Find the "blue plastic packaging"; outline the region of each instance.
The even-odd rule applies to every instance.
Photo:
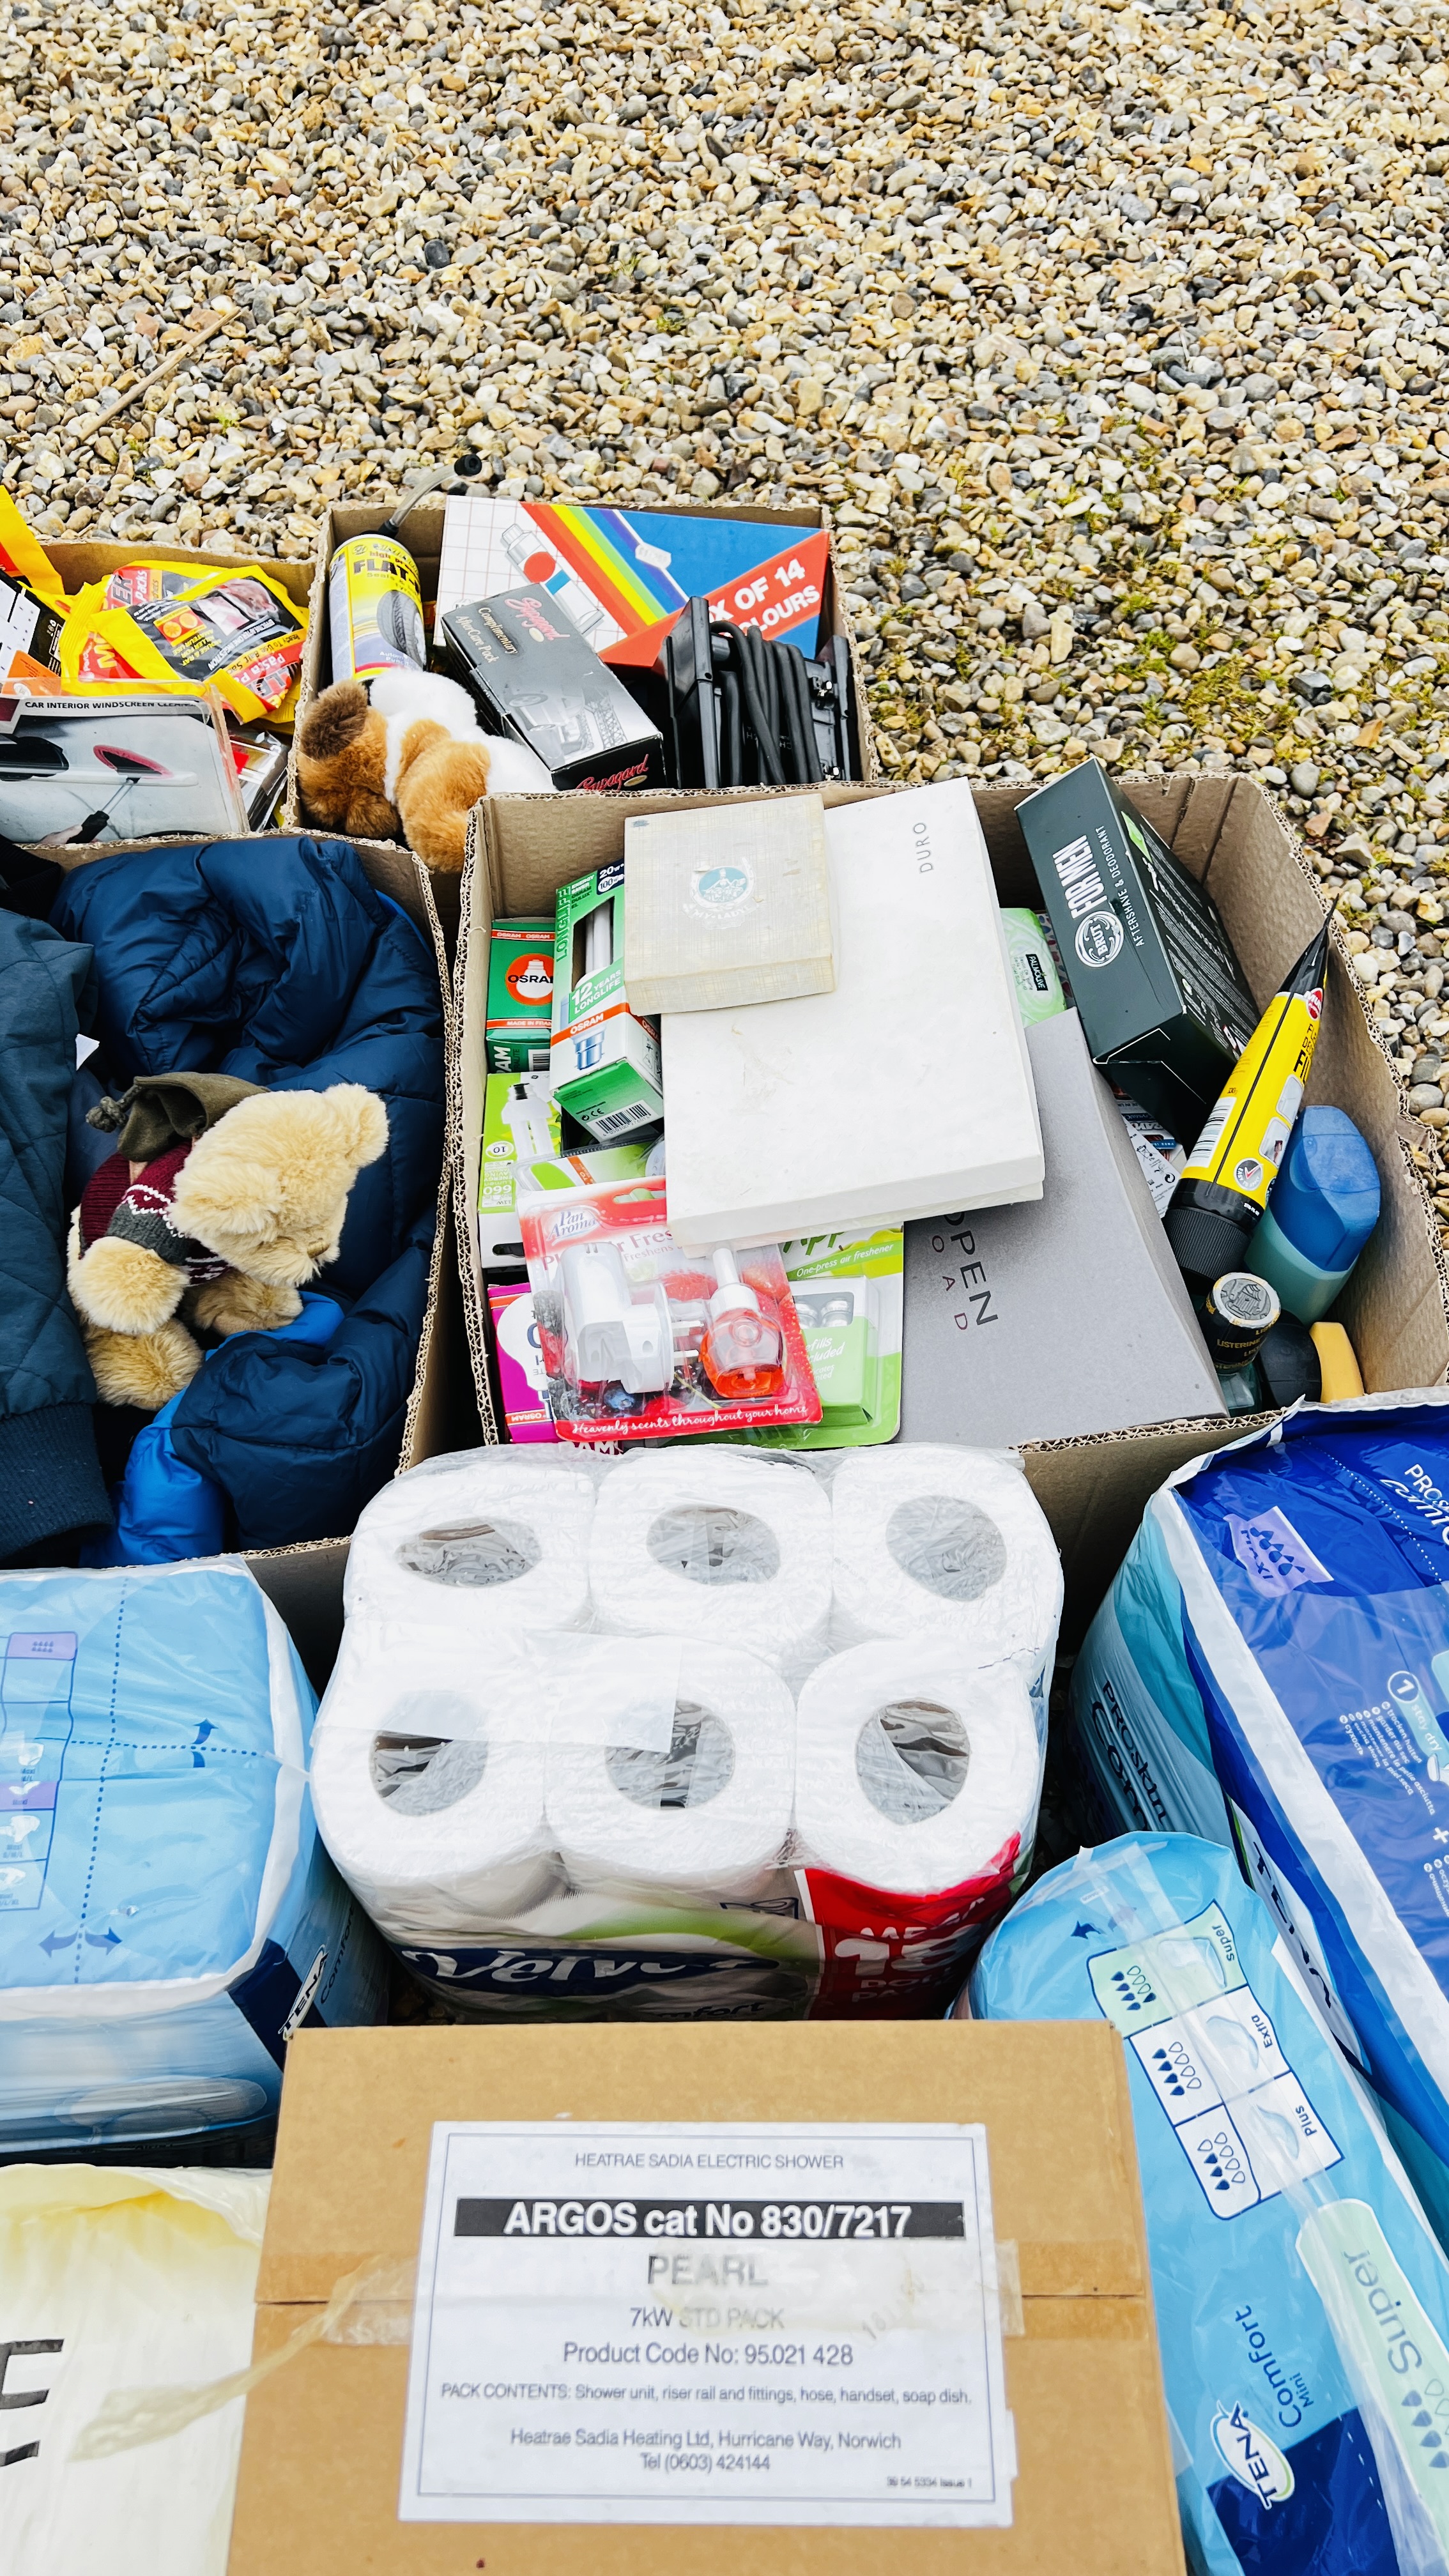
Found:
[[[1364,2067],[1434,2225],[1449,2240],[1449,1394],[1431,1391],[1295,1412],[1276,1427],[1178,1472],[1154,1499],[1106,1610],[1089,1632],[1073,1683],[1076,1736],[1101,1803],[1118,1814],[1147,1775],[1171,1825],[1211,1775],[1225,1804],[1216,1838],[1232,1837],[1276,1914],[1341,2043]],[[1126,1749],[1115,1771],[1103,1754],[1108,1723]]]
[[[1323,1318],[1349,1275],[1380,1216],[1380,1176],[1370,1147],[1348,1114],[1330,1106],[1313,1106],[1302,1113],[1246,1258],[1248,1267],[1274,1287],[1285,1310],[1307,1326]]]
[[[276,2112],[286,2040],[302,2024],[373,2022],[382,2008],[384,1964],[377,1937],[331,1866],[315,1831],[305,1771],[315,1699],[281,1620],[243,1564],[220,1562],[101,1571],[0,1574],[0,2154],[124,2143],[244,2127]]]
[[[1269,1909],[1244,1883],[1231,1853],[1189,1837],[1131,1836],[1086,1853],[1040,1880],[987,1940],[971,1985],[971,2008],[980,2018],[1108,2019],[1124,2037],[1185,2546],[1198,2576],[1424,2576],[1449,2564],[1449,2269],[1370,2102],[1321,2020]]]

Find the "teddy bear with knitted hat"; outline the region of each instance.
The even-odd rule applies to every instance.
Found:
[[[337,1084],[325,1091],[267,1090],[230,1076],[185,1073],[140,1078],[121,1101],[104,1100],[88,1114],[92,1125],[117,1133],[117,1149],[89,1179],[72,1221],[67,1278],[102,1401],[156,1410],[189,1383],[203,1356],[188,1324],[218,1336],[274,1329],[301,1312],[300,1285],[337,1257],[348,1198],[359,1171],[386,1152],[389,1125],[384,1104],[359,1084]]]

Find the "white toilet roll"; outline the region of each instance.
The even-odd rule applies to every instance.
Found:
[[[850,1452],[839,1465],[832,1491],[834,1555],[831,1639],[841,1649],[877,1636],[940,1640],[973,1666],[1010,1661],[1037,1695],[1049,1684],[1063,1599],[1062,1569],[1049,1525],[1021,1470],[995,1453],[927,1443]]]
[[[574,1629],[588,1618],[587,1546],[594,1505],[593,1480],[579,1468],[528,1465],[495,1448],[435,1460],[394,1480],[363,1510],[352,1542],[343,1590],[348,1616],[410,1620],[461,1629],[480,1643],[507,1630]]]
[[[804,1863],[891,1894],[934,1896],[982,1876],[1016,1836],[1025,1844],[1033,1831],[1040,1781],[1040,1757],[1029,1695],[1020,1676],[1006,1664],[971,1671],[949,1645],[892,1639],[859,1646],[820,1665],[801,1692],[797,1721],[795,1818],[798,1856]]]
[[[547,1760],[546,1801],[549,1827],[572,1885],[584,1891],[708,1901],[757,1897],[780,1869],[789,1837],[794,1771],[795,1712],[788,1688],[759,1657],[729,1648],[687,1641],[682,1650],[678,1701],[671,1752],[659,1755],[621,1747],[551,1744]]]
[[[396,1693],[389,1726],[376,1728],[319,1719],[311,1753],[311,1789],[319,1830],[339,1870],[381,1930],[393,1940],[452,1938],[488,1933],[563,1890],[545,1822],[545,1753],[542,1741],[492,1740],[476,1702],[460,1691],[425,1686]]]
[[[825,1495],[810,1471],[781,1460],[702,1450],[628,1457],[606,1476],[599,1493],[589,1553],[590,1586],[598,1625],[613,1633],[673,1635],[740,1648],[783,1670],[824,1649],[830,1597],[831,1517]]]

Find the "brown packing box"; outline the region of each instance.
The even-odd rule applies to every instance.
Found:
[[[451,1194],[445,1153],[423,1329],[401,1445],[400,1469],[444,1450],[473,1443],[479,1434],[470,1386],[457,1280],[458,1254],[450,1239]],[[335,1656],[343,1625],[342,1586],[350,1535],[336,1537],[247,1553],[245,1561],[284,1619],[315,1687],[323,1687]],[[442,931],[431,897],[427,871],[409,854],[390,845],[355,842],[368,881],[407,911],[433,947],[443,991],[445,1031],[451,1031],[450,990]],[[148,841],[47,850],[44,854],[69,870],[99,858],[175,845]],[[291,836],[257,834],[254,845],[261,865],[270,840]]]
[[[455,1048],[449,1075],[449,1120],[466,1321],[486,1438],[501,1436],[489,1381],[489,1341],[475,1221],[482,1116],[488,934],[492,918],[547,913],[559,885],[622,855],[627,816],[728,800],[665,795],[612,799],[517,797],[487,800],[472,817],[455,966]],[[1409,1157],[1397,1083],[1371,1033],[1361,990],[1336,930],[1326,1006],[1307,1096],[1342,1107],[1355,1118],[1374,1150],[1384,1188],[1381,1221],[1339,1304],[1370,1392],[1438,1383],[1449,1374],[1449,1277],[1429,1204]],[[1128,792],[1215,898],[1260,1007],[1323,918],[1319,889],[1278,807],[1253,781],[1232,774],[1127,782]],[[1021,1455],[1063,1555],[1067,1590],[1063,1642],[1076,1644],[1124,1554],[1150,1495],[1177,1465],[1241,1436],[1254,1420],[1216,1416],[1137,1431],[1027,1445]],[[975,797],[1003,905],[1037,907],[1040,892],[1014,815],[1025,789],[982,788]],[[825,786],[826,806],[901,789]],[[1078,1283],[1063,1282],[1064,1317]]]
[[[303,664],[298,717],[332,678],[327,583],[332,554],[346,539],[379,530],[399,503],[371,505],[332,505],[324,515],[311,591],[311,622]],[[821,639],[843,634],[850,647],[854,672],[857,728],[867,778],[879,777],[859,659],[832,552],[820,619]],[[398,538],[416,558],[424,606],[435,600],[446,502],[442,498],[422,501],[409,513]],[[803,502],[795,510],[777,511],[749,505],[649,504],[650,515],[687,517],[724,516],[758,523],[764,532],[781,525],[830,525],[828,509]],[[283,819],[290,829],[305,829],[293,758]],[[456,879],[440,879],[440,907],[450,939],[455,923]],[[627,498],[602,506],[629,507]],[[480,497],[486,497],[486,487],[476,486]],[[770,552],[767,534],[761,552]]]
[[[274,2175],[257,2291],[256,2357],[275,2351],[352,2270],[417,2257],[432,2123],[447,2119],[986,2123],[995,2238],[1014,2250],[1021,2299],[1003,2298],[1006,2379],[1019,2456],[1010,2530],[690,2527],[629,2525],[399,2523],[397,2509],[408,2354],[401,2344],[313,2343],[254,2390],[248,2399],[228,2576],[475,2576],[731,2576],[1180,2576],[1183,2566],[1122,2041],[1107,2026],[962,2023],[792,2027],[729,2025],[611,2028],[301,2032],[289,2051]]]

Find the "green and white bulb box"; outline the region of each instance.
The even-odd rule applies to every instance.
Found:
[[[547,1068],[550,1056],[554,951],[554,922],[549,917],[494,923],[490,939],[485,1038],[487,1071],[520,1073]]]
[[[480,1258],[485,1269],[522,1263],[522,1242],[514,1212],[520,1168],[529,1169],[537,1159],[558,1155],[561,1137],[559,1112],[549,1093],[549,1077],[546,1071],[527,1074],[489,1073],[486,1078],[478,1205]]]
[[[624,863],[616,860],[562,887],[557,897],[551,1054],[553,1096],[598,1142],[615,1143],[656,1124],[664,1116],[660,1054],[657,1028],[632,1010],[625,989]]]
[[[569,1154],[560,1151],[560,1116],[545,1074],[523,1077],[492,1075],[487,1076],[478,1204],[480,1261],[484,1271],[522,1265],[523,1250],[516,1210],[520,1192],[577,1189],[604,1182],[616,1182],[642,1177],[649,1149],[644,1142]]]
[[[817,793],[631,817],[625,827],[627,910],[625,981],[634,1009],[647,1013],[734,1008],[834,990],[835,970],[824,809]]]
[[[1180,1137],[1195,1137],[1258,1022],[1259,1014],[1215,903],[1151,825],[1118,790],[1100,764],[1089,760],[1020,803],[1016,814],[1065,966],[1092,1059],[1120,1087]]]

